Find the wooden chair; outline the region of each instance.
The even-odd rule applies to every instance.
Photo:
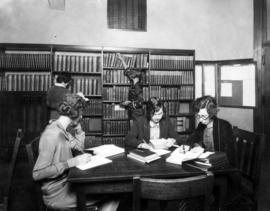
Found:
[[[23,135],[22,129],[18,129],[17,132],[12,154],[11,161],[8,165],[7,172],[7,178],[6,176],[7,181],[3,192],[3,203],[0,204],[0,210],[7,211],[8,211],[8,209],[10,201],[11,185],[14,174],[15,164],[16,166],[17,157],[19,149]]]
[[[235,155],[237,167],[240,170],[241,176],[240,188],[241,196],[237,203],[238,205],[243,206],[251,206],[253,210],[257,210],[257,195],[259,183],[261,167],[265,138],[264,134],[260,134],[244,130],[237,127],[233,127],[233,133],[235,148]]]
[[[28,159],[31,169],[33,169],[36,161],[38,157],[38,152],[40,136],[36,137],[30,142],[31,143],[25,145]],[[45,205],[43,201],[41,188],[40,183],[35,181],[35,189],[38,199],[38,210],[41,211],[75,211],[76,209],[77,208],[65,209],[54,209],[49,207]],[[92,205],[86,208],[87,211],[98,211],[98,206]]]
[[[133,186],[134,190],[133,195],[133,210],[137,211],[141,210],[141,199],[151,199],[158,200],[162,202],[173,200],[182,200],[200,196],[204,197],[204,210],[208,210],[209,206],[209,198],[212,191],[213,185],[214,180],[212,172],[207,172],[206,175],[196,176],[187,178],[167,179],[159,179],[147,178],[133,177]],[[161,203],[161,209],[165,209],[164,203]]]

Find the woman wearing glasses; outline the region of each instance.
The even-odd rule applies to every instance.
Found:
[[[126,148],[140,148],[149,149],[153,148],[158,149],[164,149],[169,148],[176,143],[180,144],[180,140],[178,135],[175,130],[169,118],[166,114],[166,111],[161,100],[155,97],[151,97],[146,104],[146,117],[141,117],[137,119],[134,122],[131,129],[126,137]]]
[[[218,118],[217,117],[218,110],[216,101],[213,97],[209,96],[202,96],[204,97],[197,98],[194,103],[194,107],[199,123],[197,127],[193,133],[189,137],[187,141],[188,145],[192,147],[197,144],[205,148],[206,151],[222,151],[226,153],[229,160],[231,164],[234,164],[234,148],[233,141],[232,126],[228,121]]]

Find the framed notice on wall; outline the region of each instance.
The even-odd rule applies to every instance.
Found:
[[[256,78],[255,63],[248,63],[250,64],[232,65],[221,65],[219,69],[218,80],[218,102],[220,106],[244,107],[256,107],[256,89],[255,91],[256,83]]]

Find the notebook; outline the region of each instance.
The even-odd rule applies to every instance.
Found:
[[[81,170],[84,170],[92,168],[99,166],[104,165],[108,163],[110,163],[113,161],[109,159],[101,156],[99,155],[94,155],[96,156],[92,156],[90,161],[88,163],[81,165],[75,166]]]
[[[134,159],[142,162],[147,163],[151,162],[160,158],[161,157],[154,152],[144,149],[134,149],[129,152],[127,156]]]

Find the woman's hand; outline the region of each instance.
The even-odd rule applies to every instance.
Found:
[[[85,164],[91,160],[91,155],[86,153],[85,154],[79,155],[75,157],[68,160],[67,161],[69,168],[76,166]]]
[[[169,139],[165,139],[166,146],[169,148],[173,146],[176,142],[177,141],[173,138],[167,138]]]

